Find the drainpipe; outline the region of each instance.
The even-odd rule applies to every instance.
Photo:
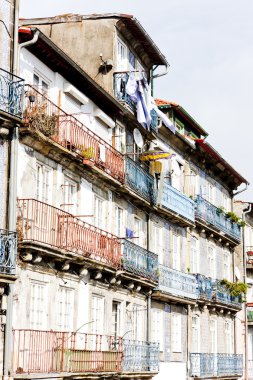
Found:
[[[147,333],[146,335],[148,344],[151,340],[151,296],[152,292],[148,292],[147,299]],[[148,212],[146,217],[147,219],[147,249],[149,252],[150,242],[149,236],[150,234],[150,215]]]
[[[10,145],[9,160],[10,164],[9,169],[9,179],[8,212],[8,229],[11,231],[16,231],[16,210],[17,188],[17,173],[18,151],[18,126],[13,127],[12,139]],[[12,335],[13,306],[13,291],[14,285],[9,283],[7,294],[8,294],[6,316],[5,334],[4,343],[4,374],[3,379],[7,380],[11,374],[11,372]],[[37,42],[39,35],[39,31],[36,32],[32,39],[18,46],[18,22],[19,0],[15,0],[15,24],[14,29],[15,33],[14,38],[14,45],[15,49],[13,53],[14,54],[13,65],[13,72],[17,75],[19,75],[20,50],[23,47],[31,45]],[[11,260],[14,259],[12,256]]]

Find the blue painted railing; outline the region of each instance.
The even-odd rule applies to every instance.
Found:
[[[184,194],[172,186],[167,183],[164,182],[162,186],[163,186],[161,197],[159,201],[160,204],[167,209],[171,211],[192,222],[196,221],[195,220],[195,202]]]
[[[241,308],[242,306],[242,301],[241,297],[235,297],[230,294],[225,285],[221,284],[219,280],[216,280],[213,285],[214,299],[217,302],[222,303],[228,305],[237,306],[235,307]]]
[[[127,185],[135,192],[140,196],[151,203],[154,203],[155,201],[154,178],[147,172],[137,163],[130,158],[125,156],[125,180]]]
[[[0,273],[12,275],[15,274],[16,268],[17,243],[17,237],[16,233],[7,231],[5,230],[0,230]]]
[[[203,275],[199,274],[195,274],[195,275],[197,282],[198,290],[198,294],[199,298],[208,300],[212,300],[213,292],[213,282],[211,278],[208,278]]]
[[[123,339],[123,361],[122,366],[123,372],[158,372],[159,368],[159,343],[140,342],[140,341],[127,340]]]
[[[160,265],[159,266],[159,281],[158,290],[167,293],[186,298],[193,299],[197,299],[198,295],[197,282],[195,276],[191,274],[187,274],[180,271],[176,270]]]
[[[5,112],[15,117],[22,118],[23,113],[24,101],[24,80],[7,71],[0,69],[0,110]]]
[[[190,353],[190,376],[195,377],[207,377],[230,376],[228,377],[237,376],[241,376],[243,372],[243,356],[235,354],[225,354],[199,353]]]
[[[148,279],[157,282],[158,280],[158,256],[154,253],[147,250],[127,240],[123,240],[123,250],[122,265],[124,269],[137,275]]]
[[[195,217],[200,219],[219,229],[231,237],[239,241],[241,240],[241,228],[237,223],[233,222],[222,213],[220,213],[218,208],[200,196],[198,195],[195,200],[196,206],[196,212]]]

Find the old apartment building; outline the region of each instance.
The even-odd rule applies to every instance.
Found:
[[[22,118],[15,141],[16,177],[15,217],[18,245],[17,267],[8,299],[12,307],[6,332],[11,335],[5,348],[8,354],[4,373],[15,379],[51,378],[168,379],[168,374],[175,379],[205,378],[237,379],[243,375],[243,348],[236,343],[239,327],[237,315],[242,309],[243,294],[235,296],[229,291],[229,285],[241,280],[240,250],[242,222],[234,218],[233,199],[238,187],[248,182],[206,141],[208,134],[188,113],[182,106],[172,102],[155,98],[155,78],[166,73],[168,62],[138,21],[130,15],[107,14],[86,16],[68,15],[45,19],[23,20],[19,30],[19,72],[25,83],[24,100],[18,121]]]

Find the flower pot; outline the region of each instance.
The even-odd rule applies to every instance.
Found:
[[[92,161],[89,159],[83,159],[83,164],[84,164],[88,166],[93,167],[95,165],[94,161]]]

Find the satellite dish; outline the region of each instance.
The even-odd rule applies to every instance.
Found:
[[[134,140],[136,144],[139,148],[142,148],[144,144],[143,138],[140,132],[136,127],[133,132]]]

